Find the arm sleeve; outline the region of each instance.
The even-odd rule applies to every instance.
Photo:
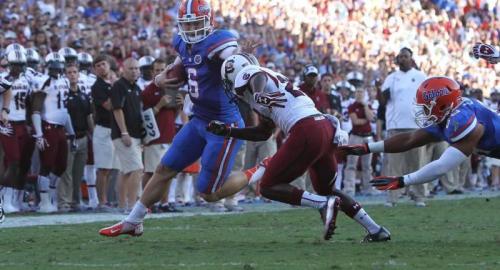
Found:
[[[393,78],[393,74],[389,74],[384,81],[381,87],[382,92],[389,91],[390,91],[391,85],[392,87]]]
[[[141,97],[143,102],[144,108],[145,109],[150,108],[154,106],[158,103],[160,95],[155,95],[155,93],[159,90],[157,86],[153,83],[150,83],[141,93]]]
[[[230,31],[222,30],[218,30],[218,31],[212,34],[213,35],[212,39],[213,45],[207,48],[207,56],[210,60],[211,59],[216,55],[221,52],[225,49],[231,47],[237,47],[238,45],[237,41],[237,37],[232,33]]]
[[[404,181],[405,185],[413,185],[420,184],[433,181],[449,171],[453,169],[458,166],[468,158],[467,156],[455,147],[449,146],[443,153],[440,158],[434,161],[429,163],[417,171],[404,176]]]
[[[468,115],[456,115],[450,119],[446,129],[446,134],[449,138],[452,143],[456,142],[462,139],[472,132],[477,125],[477,120],[474,114]]]
[[[98,86],[100,85],[94,84],[91,88],[91,96],[95,105],[98,106],[102,106],[102,104],[110,97]]]

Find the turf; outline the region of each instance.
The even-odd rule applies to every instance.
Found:
[[[365,232],[355,223],[341,214],[333,241],[326,242],[321,240],[321,226],[318,212],[308,209],[295,209],[289,211],[218,216],[202,216],[146,221],[144,235],[138,238],[122,237],[111,239],[98,236],[97,229],[108,224],[98,223],[75,225],[30,227],[26,228],[0,229],[0,269],[242,269],[246,270],[253,269],[500,269],[500,198],[485,199],[470,199],[455,201],[433,201],[425,208],[416,208],[411,205],[400,205],[395,208],[385,208],[381,206],[370,206],[365,208],[373,217],[392,232],[392,241],[385,243],[360,244]]]

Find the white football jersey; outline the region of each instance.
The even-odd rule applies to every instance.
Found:
[[[140,77],[136,82],[136,83],[139,87],[141,90],[142,91],[153,81],[151,80],[146,80],[142,77]]]
[[[65,125],[69,115],[66,106],[66,102],[69,92],[69,81],[63,77],[59,77],[58,79],[50,78],[50,84],[40,91],[45,91],[46,95],[44,102],[44,108],[42,114],[42,119],[47,122],[52,124]]]
[[[89,95],[91,94],[91,88],[92,86],[95,82],[97,78],[94,74],[91,73],[87,74],[84,72],[80,72],[79,75],[78,86],[81,91],[86,94]]]
[[[250,104],[251,107],[263,116],[269,118],[282,130],[287,134],[294,125],[300,120],[307,117],[322,114],[316,108],[314,102],[305,94],[292,85],[284,75],[262,67],[254,66],[247,66],[238,73],[235,80],[235,88],[239,88],[247,85],[252,77],[258,73],[264,73],[267,77],[267,82],[263,92],[265,94],[276,94],[280,93],[279,99],[284,99],[280,104],[284,107],[270,107],[262,105],[256,102],[255,95],[246,91],[243,99]]]
[[[21,73],[17,79],[13,80],[11,88],[12,96],[9,106],[10,114],[9,112],[8,119],[10,121],[26,121],[26,107],[25,102],[27,97],[31,92],[31,83],[26,73]]]

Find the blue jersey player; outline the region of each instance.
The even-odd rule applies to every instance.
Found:
[[[412,132],[398,134],[383,141],[359,145],[351,145],[340,147],[346,154],[361,155],[371,152],[376,153],[380,152],[397,153],[438,141],[447,141],[450,145],[437,160],[433,161],[416,171],[403,176],[383,176],[377,177],[370,182],[379,190],[390,190],[402,188],[409,185],[420,184],[433,181],[466,161],[473,152],[495,158],[500,158],[500,116],[475,100],[461,97],[461,91],[457,82],[449,78],[443,77],[432,77],[422,82],[417,92],[416,101],[418,110],[416,110],[416,122],[422,128]]]
[[[188,76],[187,83],[190,97],[193,103],[193,117],[180,131],[175,137],[170,148],[163,157],[154,174],[147,184],[141,197],[125,220],[114,225],[100,230],[100,234],[106,236],[116,236],[122,234],[141,235],[143,230],[142,222],[148,208],[161,199],[172,178],[178,173],[201,157],[201,170],[197,183],[197,189],[206,200],[215,201],[242,189],[240,184],[234,185],[231,179],[242,180],[237,177],[231,177],[226,180],[231,169],[236,155],[243,141],[217,136],[207,131],[206,127],[211,120],[217,120],[234,127],[243,127],[244,123],[237,107],[225,93],[220,75],[221,65],[226,58],[238,52],[237,38],[232,32],[224,30],[213,30],[213,12],[208,1],[204,0],[184,0],[180,6],[178,16],[179,35],[174,38],[173,44],[178,54],[174,64],[182,63]],[[155,83],[162,88],[178,88],[173,79],[167,79],[164,73],[155,78]]]

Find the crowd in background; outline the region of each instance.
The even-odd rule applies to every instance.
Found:
[[[366,1],[344,0],[339,1],[311,0],[280,1],[276,0],[240,0],[228,1],[212,0],[216,26],[237,32],[241,40],[249,40],[260,43],[255,53],[261,64],[283,73],[299,85],[303,84],[306,66],[311,65],[318,70],[313,85],[333,98],[323,112],[336,113],[346,121],[350,121],[347,101],[355,99],[355,89],[367,89],[366,99],[377,116],[381,82],[397,68],[394,58],[402,47],[412,48],[414,67],[430,76],[437,75],[450,76],[461,83],[465,94],[483,101],[493,109],[497,109],[497,93],[500,89],[500,65],[495,66],[471,58],[468,53],[471,46],[478,41],[490,44],[500,44],[500,2],[494,0],[424,1]],[[103,53],[112,56],[111,69],[119,78],[125,60],[130,57],[138,59],[146,55],[171,63],[176,54],[171,42],[176,30],[177,1],[171,0],[49,1],[3,1],[0,5],[0,45],[3,49],[13,43],[20,43],[26,48],[35,48],[43,59],[48,53],[67,46],[79,52],[86,52],[95,57]],[[495,180],[488,182],[489,163],[484,159],[479,165],[479,176],[484,175],[483,180],[469,184],[470,188],[481,188],[497,184]],[[374,173],[380,173],[380,157],[373,159]],[[381,139],[384,135],[373,126],[374,139]],[[280,137],[278,133],[271,143],[279,143]],[[352,86],[353,77],[362,84]],[[339,106],[335,107],[335,100],[340,100]],[[4,69],[6,65],[5,58],[1,63]],[[38,68],[43,73],[43,63]],[[476,168],[470,175],[478,173]],[[485,98],[491,94],[491,101]]]

